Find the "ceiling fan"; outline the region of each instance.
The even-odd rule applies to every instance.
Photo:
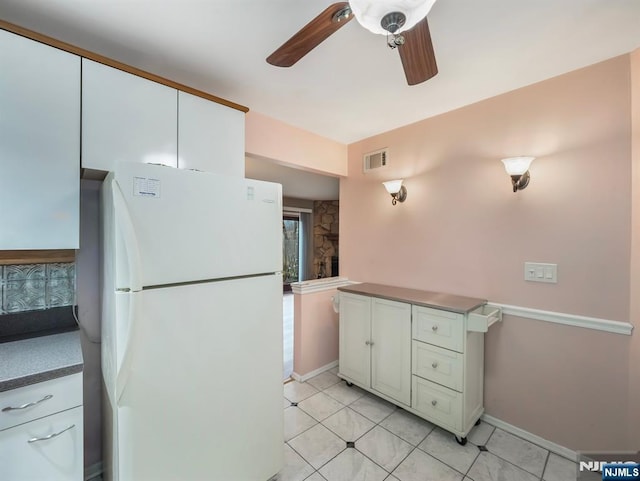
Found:
[[[289,67],[293,65],[313,49],[355,17],[361,25],[374,33],[387,35],[387,45],[398,50],[408,84],[415,85],[430,79],[438,73],[432,41],[426,16],[436,0],[352,0],[348,2],[337,2],[328,7],[295,34],[266,59],[269,64],[281,67]]]

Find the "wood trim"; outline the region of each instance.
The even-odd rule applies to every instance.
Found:
[[[75,261],[75,250],[5,250],[0,252],[0,265],[21,264],[50,263],[64,262],[65,263]]]
[[[128,65],[101,55],[22,27],[5,21],[0,19],[0,28],[16,34],[39,42],[100,63],[167,86],[217,103],[247,113],[250,108],[213,95],[173,81],[146,71]]]

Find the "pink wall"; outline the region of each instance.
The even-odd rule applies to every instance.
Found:
[[[291,166],[296,166],[304,169],[336,176],[346,175],[347,157],[347,146],[343,144],[298,128],[256,112],[251,111],[246,114],[246,127],[245,150],[247,155],[256,158],[264,158]]]
[[[294,294],[294,373],[303,376],[338,360],[338,315],[333,310],[331,298],[337,294],[337,288],[324,291],[302,294]]]
[[[630,396],[629,419],[630,443],[633,448],[640,450],[640,48],[631,54],[632,138],[632,164],[633,168],[632,183],[633,188],[632,207],[632,239],[631,262],[631,321],[636,327],[632,341],[632,346],[630,351],[629,366]]]
[[[352,279],[487,298],[494,302],[629,322],[630,299],[629,290],[631,234],[630,56],[623,56],[349,145],[348,178],[341,181],[340,243],[342,276]],[[487,334],[486,385],[485,400],[487,413],[571,449],[621,449],[625,444],[628,383],[630,337],[505,316],[504,324]],[[536,155],[532,168],[529,188],[514,195],[500,159],[516,155]],[[534,284],[523,281],[524,261],[558,263],[558,284]],[[381,172],[362,174],[362,154],[388,146],[389,166]],[[409,192],[407,202],[393,207],[381,181],[402,177]]]

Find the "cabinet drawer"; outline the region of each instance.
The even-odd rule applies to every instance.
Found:
[[[428,344],[420,342],[414,340],[412,347],[412,356],[413,374],[445,386],[460,392],[463,390],[463,355],[454,351],[444,349]]]
[[[66,481],[81,481],[83,477],[83,419],[82,406],[11,428],[0,432],[0,479],[4,480],[37,481],[47,480]],[[50,436],[50,439],[41,439]]]
[[[412,408],[422,413],[429,419],[433,420],[434,423],[451,428],[458,431],[462,430],[462,394],[416,376],[413,376],[412,383]]]
[[[463,352],[464,330],[464,316],[461,314],[419,306],[413,306],[413,338],[417,340],[459,352]]]
[[[82,373],[70,375],[0,393],[0,431],[21,424],[78,406],[82,405]]]

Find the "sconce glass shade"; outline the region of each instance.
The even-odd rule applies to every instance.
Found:
[[[405,202],[407,195],[407,189],[402,185],[403,181],[402,179],[397,179],[399,180],[395,180],[384,182],[382,183],[392,198],[392,205],[396,205],[398,201],[399,202]]]
[[[510,176],[516,175],[520,176],[527,172],[531,163],[536,157],[513,157],[509,158],[502,159],[506,171]]]
[[[382,27],[381,22],[382,18],[391,13],[398,12],[402,13],[406,18],[405,23],[392,33],[398,34],[403,31],[409,30],[425,17],[429,12],[436,0],[351,0],[349,3],[351,9],[358,22],[365,28],[374,33],[385,35],[390,33]]]
[[[383,182],[384,187],[385,187],[389,194],[393,195],[398,193],[402,187],[403,179],[398,179],[400,180],[394,180]]]
[[[513,191],[514,193],[527,187],[530,180],[530,175],[528,170],[531,163],[535,158],[533,157],[514,157],[510,158],[502,159],[506,171],[511,176]]]

